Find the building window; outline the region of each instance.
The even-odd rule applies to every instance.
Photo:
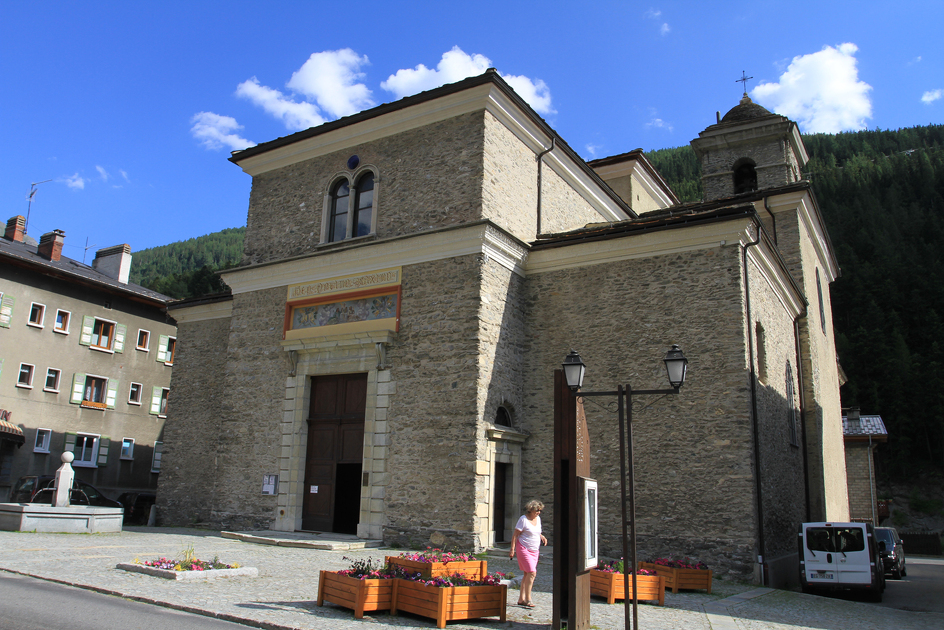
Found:
[[[757,350],[757,377],[761,382],[766,382],[767,378],[767,366],[765,340],[765,332],[763,327],[759,321],[756,325],[755,333]]]
[[[167,365],[173,365],[176,348],[176,338],[164,335],[160,335],[159,344],[157,355],[157,361],[165,363]]]
[[[818,297],[819,308],[822,330],[825,335],[826,333],[826,319],[822,285],[818,268],[816,270],[816,278]]]
[[[375,177],[373,172],[368,171],[356,179],[353,189],[346,178],[335,183],[328,195],[329,201],[327,210],[328,218],[325,241],[336,242],[355,237],[369,235],[373,230],[375,195]]]
[[[48,368],[46,378],[44,389],[47,392],[58,393],[59,389],[61,373],[59,369],[52,368]]]
[[[134,442],[134,438],[123,438],[121,448],[120,459],[125,460],[133,460]]]
[[[504,406],[499,406],[497,410],[496,415],[495,424],[502,426],[511,427],[512,423],[510,417],[510,415],[507,410]]]
[[[134,405],[141,405],[141,399],[143,388],[142,384],[132,382],[130,388],[129,398],[128,403]]]
[[[155,441],[154,445],[152,461],[151,468],[151,473],[159,473],[161,469],[162,451],[163,446],[163,442],[159,441]]]
[[[137,339],[137,343],[136,348],[145,352],[149,351],[149,336],[150,334],[148,330],[139,329]]]
[[[43,328],[45,308],[45,306],[38,303],[32,303],[28,323],[29,326],[40,328]]]
[[[756,166],[754,162],[748,158],[743,158],[736,162],[733,169],[734,185],[734,194],[739,194],[754,191],[758,189]]]
[[[97,348],[110,350],[114,340],[114,323],[103,320],[96,319],[92,331],[91,346]]]
[[[11,295],[0,292],[0,327],[10,328],[12,319],[12,314],[15,303],[15,298]]]
[[[93,406],[105,408],[105,401],[107,380],[103,378],[92,376],[86,376],[85,391],[83,397],[83,405],[86,403],[93,403]]]
[[[71,313],[69,311],[57,310],[56,320],[54,328],[54,332],[65,334],[69,334],[69,325]]]
[[[167,406],[169,395],[169,388],[163,388],[156,385],[152,390],[152,399],[149,414],[164,417],[166,416]]]
[[[794,446],[799,446],[797,417],[795,404],[794,385],[792,367],[788,361],[786,368],[786,399],[788,411],[787,416],[790,445]]]
[[[50,449],[51,435],[51,430],[42,428],[38,428],[37,431],[34,446],[34,452],[41,453],[49,453]]]
[[[76,373],[73,377],[72,390],[69,403],[79,405],[84,408],[101,409],[114,409],[119,385],[119,381],[115,379],[109,379],[102,376],[90,375],[82,373]]]
[[[73,466],[95,467],[98,456],[98,445],[99,437],[94,435],[77,434],[73,450],[74,456]]]
[[[28,388],[32,388],[32,384],[34,371],[34,366],[29,364],[21,363],[19,371],[18,378],[16,385],[17,387]]]

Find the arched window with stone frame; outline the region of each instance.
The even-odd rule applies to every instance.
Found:
[[[363,167],[356,173],[339,175],[331,184],[325,197],[325,219],[323,229],[324,237],[322,242],[339,242],[347,239],[370,235],[376,231],[377,174],[373,168]]]
[[[739,194],[754,191],[758,189],[758,180],[756,170],[756,164],[751,158],[740,158],[733,166],[733,174],[734,194]]]

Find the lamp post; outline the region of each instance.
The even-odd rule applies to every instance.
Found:
[[[578,397],[617,396],[620,450],[620,479],[622,514],[623,571],[624,575],[624,613],[626,630],[631,629],[629,612],[630,592],[629,571],[631,571],[632,593],[636,594],[637,581],[635,503],[632,426],[632,396],[637,395],[662,395],[679,394],[687,374],[687,360],[678,345],[673,345],[663,359],[671,389],[651,390],[633,390],[630,385],[618,386],[616,391],[578,392]],[[571,391],[577,393],[582,385],[586,367],[578,353],[572,350],[562,364],[565,379]],[[632,628],[638,630],[638,610],[636,597],[632,597]],[[627,523],[630,531],[627,535]]]

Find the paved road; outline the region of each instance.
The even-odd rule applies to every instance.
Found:
[[[383,558],[385,550],[329,551],[254,544],[223,538],[216,532],[188,529],[135,527],[118,534],[74,535],[0,532],[0,570],[52,580],[139,601],[276,630],[285,629],[351,630],[436,627],[433,620],[405,614],[395,617],[385,613],[366,616],[364,621],[354,620],[351,611],[332,605],[316,606],[317,571],[347,568],[350,558]],[[921,613],[792,592],[757,589],[752,585],[715,580],[711,596],[701,590],[666,595],[666,606],[639,605],[640,627],[649,630],[758,630],[762,629],[799,630],[806,628],[821,630],[871,629],[938,630],[944,627],[944,613]],[[233,578],[193,584],[180,583],[115,569],[117,563],[177,555],[192,545],[198,558],[236,562],[259,569],[259,578]],[[476,630],[506,628],[530,630],[547,627],[551,620],[551,565],[540,564],[534,597],[537,608],[530,610],[511,605],[508,609],[508,624],[502,626],[497,619],[449,623],[449,630]],[[623,608],[595,598],[591,605],[591,624],[600,630],[623,628]],[[489,558],[490,571],[519,572],[506,556]],[[517,591],[509,592],[509,602],[516,602]]]
[[[188,630],[244,630],[245,626],[204,616],[137,602],[132,602],[121,598],[14,574],[0,573],[0,630],[167,630],[171,628],[182,628]]]
[[[881,606],[894,608],[907,611],[944,613],[944,559],[911,557],[907,559],[906,569],[908,574],[900,580],[894,580],[889,577]]]

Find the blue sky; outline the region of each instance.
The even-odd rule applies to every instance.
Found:
[[[88,262],[96,249],[128,242],[134,251],[245,224],[251,178],[227,160],[230,150],[283,136],[315,124],[496,67],[577,152],[589,160],[640,148],[648,150],[684,145],[740,100],[742,70],[752,77],[747,89],[756,101],[799,122],[802,132],[897,128],[944,122],[944,2],[814,2],[766,0],[723,2],[434,2],[82,2],[0,2],[0,63],[6,86],[0,105],[0,195],[5,219],[27,212],[31,183],[40,181],[30,209],[29,234],[35,238],[55,228],[66,231],[66,256],[82,260],[88,242]]]

